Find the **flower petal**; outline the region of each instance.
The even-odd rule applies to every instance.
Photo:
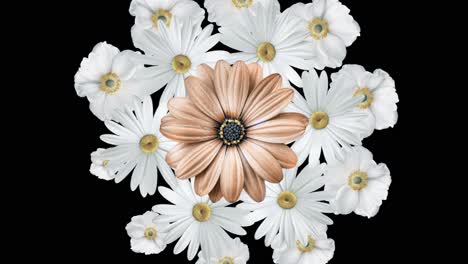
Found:
[[[202,112],[194,105],[190,99],[186,98],[174,98],[169,101],[168,105],[171,115],[178,119],[186,121],[191,122],[195,121],[197,123],[201,126],[206,127],[215,127],[219,124],[217,122],[206,115]]]
[[[162,119],[161,126],[160,130],[162,134],[168,138],[179,142],[188,143],[195,143],[210,140],[216,138],[216,129],[203,127],[197,124],[196,121],[189,121],[181,120],[177,119],[170,115],[168,115]]]
[[[224,113],[222,108],[214,91],[214,87],[206,85],[206,82],[204,82],[200,79],[194,76],[190,76],[185,79],[185,84],[188,95],[196,107],[200,109],[203,113],[215,120],[220,121],[224,120]]]
[[[338,192],[336,198],[336,205],[337,209],[340,214],[348,214],[355,210],[359,203],[359,192],[354,190],[353,190],[347,186],[343,186]]]
[[[222,170],[226,152],[225,147],[222,147],[211,164],[209,165],[207,169],[200,174],[195,177],[195,191],[199,196],[203,196],[209,194],[213,188],[214,188],[220,177]]]
[[[213,86],[214,84],[214,80],[215,76],[214,71],[211,67],[206,64],[202,64],[197,67],[197,74],[201,80],[205,82],[207,86]]]
[[[229,74],[227,90],[228,107],[225,111],[225,114],[231,117],[238,118],[240,115],[249,94],[249,88],[250,90],[249,81],[249,72],[246,64],[241,61],[237,61],[233,66],[230,74]]]
[[[236,202],[239,198],[244,186],[244,172],[239,152],[240,150],[236,147],[228,147],[226,152],[226,156],[224,160],[223,169],[221,173],[220,183],[221,191],[226,200],[230,202]]]
[[[195,176],[199,174],[208,167],[216,156],[222,145],[221,141],[217,139],[214,139],[209,141],[198,144],[193,149],[190,153],[180,161],[176,169],[176,176],[180,179],[186,179]]]
[[[293,150],[286,145],[284,144],[279,144],[266,142],[258,140],[253,139],[249,139],[249,141],[258,145],[268,151],[279,163],[282,168],[292,168],[296,166],[297,162],[297,156]]]
[[[173,168],[177,168],[178,163],[190,153],[194,148],[198,144],[180,143],[173,148],[168,152],[165,159],[169,166]]]
[[[230,77],[231,68],[230,64],[225,61],[219,61],[216,63],[215,70],[215,75],[214,82],[215,92],[219,101],[224,112],[228,112],[227,111],[229,107],[228,94],[228,87],[229,85],[228,81],[229,75]]]
[[[282,169],[279,163],[268,151],[261,147],[246,139],[240,146],[241,151],[249,164],[258,176],[269,182],[278,183],[282,180],[283,176]]]
[[[242,116],[244,116],[245,111],[247,111],[251,108],[257,106],[260,101],[275,90],[279,90],[282,86],[282,82],[281,75],[277,74],[272,74],[262,80],[254,87],[249,96],[245,104]]]
[[[262,98],[255,104],[248,108],[246,110],[243,114],[243,120],[246,125],[249,126],[263,122],[279,114],[291,101],[293,97],[294,93],[292,89],[281,89],[274,91]]]
[[[269,120],[258,125],[256,125],[248,129],[248,136],[255,139],[272,143],[283,143],[287,144],[304,134],[306,127],[308,123],[308,118],[302,114],[294,113],[282,113],[277,116]]]
[[[209,196],[210,200],[214,203],[218,202],[223,196],[221,191],[220,182],[221,181],[218,181],[214,188],[213,188],[209,194]]]
[[[249,85],[250,87],[250,92],[262,81],[263,77],[263,70],[261,66],[259,64],[255,63],[252,63],[247,65],[249,71],[250,81]]]
[[[266,190],[265,181],[261,178],[255,174],[255,173],[242,153],[239,153],[242,155],[240,155],[242,162],[242,166],[244,170],[244,188],[245,190],[248,194],[254,201],[259,202],[263,201],[265,198]]]

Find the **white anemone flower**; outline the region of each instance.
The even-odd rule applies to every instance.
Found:
[[[166,235],[162,230],[167,227],[167,223],[163,222],[158,219],[158,214],[150,211],[149,211],[144,214],[132,217],[131,222],[127,224],[126,228],[127,232],[131,239],[131,250],[137,253],[143,253],[146,255],[154,254],[158,254],[165,249],[167,244],[165,240]]]
[[[100,179],[106,180],[108,181],[114,179],[115,175],[114,173],[107,168],[108,160],[103,160],[98,158],[99,154],[100,154],[106,149],[98,148],[97,150],[91,153],[91,163],[90,170],[91,174],[92,174],[96,176]]]
[[[338,0],[315,0],[309,4],[298,3],[290,7],[286,12],[295,17],[299,17],[301,20],[297,27],[309,34],[308,40],[313,43],[313,47],[312,51],[316,54],[315,67],[322,70],[325,67],[335,68],[341,66],[347,52],[346,48],[352,44],[360,34],[360,28],[358,24],[349,13],[351,11]]]
[[[364,121],[367,114],[354,111],[355,107],[362,101],[363,97],[362,95],[354,97],[349,96],[349,90],[336,86],[328,89],[328,78],[325,71],[321,72],[320,79],[315,70],[308,72],[303,72],[302,77],[304,81],[304,89],[305,99],[298,93],[296,93],[292,104],[285,110],[302,113],[310,119],[309,124],[303,136],[294,143],[291,148],[295,151],[298,156],[298,165],[302,164],[309,155],[309,163],[313,165],[318,164],[322,150],[327,163],[342,159],[344,151],[354,145],[361,145],[361,134],[368,130]]]
[[[178,254],[188,247],[187,254],[188,260],[192,260],[196,255],[200,247],[205,257],[208,258],[218,253],[217,249],[219,245],[229,243],[230,238],[226,231],[230,232],[236,235],[244,235],[247,233],[241,226],[248,226],[252,224],[247,217],[248,211],[233,207],[228,207],[229,204],[224,198],[215,203],[211,202],[208,195],[201,197],[195,193],[193,180],[177,180],[177,185],[173,190],[163,187],[159,187],[159,193],[173,204],[158,204],[153,207],[153,211],[157,212],[161,214],[162,220],[171,222],[167,229],[167,242],[171,243],[179,239],[174,248],[174,254]]]
[[[171,26],[167,27],[163,22],[159,21],[159,32],[147,31],[143,33],[144,37],[137,39],[135,45],[146,53],[142,55],[135,56],[135,60],[152,66],[146,69],[147,77],[156,80],[160,86],[167,85],[161,97],[161,102],[167,102],[172,96],[185,97],[186,92],[184,80],[189,76],[197,74],[197,67],[201,64],[207,64],[213,67],[218,60],[224,60],[228,58],[229,53],[225,51],[208,51],[218,43],[220,38],[219,34],[212,35],[213,25],[209,25],[202,30],[201,23],[188,19],[180,20],[182,19],[173,18]]]
[[[273,1],[278,11],[280,10],[280,6],[278,0],[205,0],[204,6],[208,11],[208,20],[215,23],[220,26],[229,25],[235,25],[241,23],[242,19],[241,14],[242,10],[249,9],[251,10],[252,6],[258,3],[267,4]]]
[[[97,44],[87,58],[83,59],[79,69],[75,76],[75,88],[79,97],[87,97],[90,103],[90,111],[102,121],[112,119],[116,110],[121,109],[127,104],[131,103],[134,97],[142,98],[155,92],[160,88],[155,80],[147,80],[142,74],[144,71],[144,65],[136,63],[131,58],[136,54],[131,51],[126,51],[120,52],[119,49],[105,42],[102,42]]]
[[[241,242],[240,238],[236,238],[231,240],[226,244],[218,244],[219,249],[215,251],[212,256],[208,258],[204,256],[203,251],[199,252],[199,258],[195,264],[246,264],[249,259],[250,255],[249,253],[249,249],[247,245]]]
[[[176,185],[175,175],[166,162],[165,158],[167,151],[176,145],[176,143],[164,137],[159,131],[161,118],[167,113],[167,106],[161,103],[153,116],[153,107],[151,97],[144,97],[143,104],[138,100],[134,101],[133,105],[127,105],[124,111],[117,111],[117,117],[120,123],[113,121],[106,121],[105,124],[108,129],[114,133],[100,136],[102,141],[116,146],[104,150],[95,157],[100,160],[108,160],[106,166],[110,171],[115,172],[115,182],[119,183],[133,171],[130,184],[133,192],[139,186],[140,192],[143,197],[154,194],[156,190],[158,178],[158,168],[167,183],[171,186]]]
[[[231,54],[231,62],[241,60],[247,63],[259,63],[263,70],[263,75],[267,76],[278,72],[283,78],[283,87],[290,86],[289,81],[299,87],[302,87],[302,81],[298,73],[292,67],[306,70],[313,69],[315,55],[311,52],[312,44],[306,40],[308,33],[300,30],[297,26],[299,19],[279,12],[272,0],[265,4],[260,3],[253,5],[249,10],[241,10],[241,18],[242,22],[235,25],[223,26],[218,30],[222,35],[221,42],[226,45],[241,52]]]
[[[365,95],[363,101],[357,105],[356,109],[367,114],[366,124],[368,122],[369,131],[363,137],[370,136],[375,128],[379,130],[394,126],[398,120],[397,106],[396,104],[399,100],[395,87],[395,83],[388,73],[380,69],[375,70],[372,74],[359,65],[344,65],[340,71],[331,75],[332,81],[331,86],[340,86],[349,89],[351,96]]]
[[[333,194],[326,192],[317,190],[324,186],[324,179],[323,175],[325,168],[325,164],[321,164],[315,167],[307,166],[299,173],[296,179],[296,173],[297,169],[284,170],[284,179],[278,184],[274,184],[266,182],[266,196],[263,202],[258,203],[253,200],[244,193],[242,198],[243,202],[236,207],[252,211],[249,215],[250,221],[255,222],[264,219],[258,228],[255,234],[255,239],[259,239],[265,235],[265,246],[278,245],[284,242],[289,246],[294,245],[298,239],[305,244],[303,233],[316,235],[320,234],[327,229],[327,225],[331,225],[333,221],[322,213],[333,213],[331,206],[327,203],[321,202],[331,199]]]
[[[336,209],[336,213],[343,214],[348,214],[354,211],[356,214],[370,218],[376,215],[381,205],[383,200],[386,200],[391,182],[390,172],[384,163],[377,164],[373,159],[372,153],[363,147],[353,147],[346,155],[343,162],[332,165],[327,169],[325,190],[336,193],[336,197],[330,201],[331,205]]]
[[[161,21],[170,28],[173,18],[184,19],[190,19],[194,21],[202,21],[205,17],[205,12],[195,1],[189,0],[132,0],[129,11],[132,16],[135,16],[135,24],[132,29],[132,37],[134,40],[142,36],[143,31],[147,30],[158,31],[159,21]]]
[[[329,262],[333,257],[335,248],[335,244],[333,240],[327,238],[326,233],[323,233],[318,236],[314,236],[308,235],[305,244],[299,241],[296,241],[296,244],[288,248],[285,243],[280,247],[274,250],[273,257],[274,263],[279,264],[325,264]]]

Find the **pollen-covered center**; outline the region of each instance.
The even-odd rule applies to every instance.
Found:
[[[328,127],[327,126],[329,122],[329,117],[327,113],[325,112],[318,111],[312,113],[310,119],[310,125],[316,129],[324,129],[322,128]]]
[[[360,88],[357,90],[355,92],[353,96],[358,96],[363,95],[364,97],[361,103],[359,104],[358,105],[359,108],[364,109],[370,107],[374,99],[374,97],[372,91],[368,88],[363,87],[365,88]]]
[[[169,27],[171,22],[172,14],[170,11],[163,9],[159,9],[152,15],[151,20],[153,22],[153,26],[156,28],[158,28],[158,21],[162,21],[164,23]]]
[[[250,7],[253,3],[254,0],[232,0],[232,4],[233,3],[235,7],[240,8],[246,8]]]
[[[172,61],[172,67],[174,71],[180,74],[183,74],[190,70],[192,64],[190,59],[186,56],[181,54],[176,56],[175,56]]]
[[[308,28],[310,34],[314,39],[318,40],[326,38],[328,34],[329,28],[328,22],[319,18],[315,18],[309,23]]]
[[[234,119],[227,119],[219,126],[218,136],[222,141],[223,139],[224,144],[229,146],[238,144],[244,139],[246,132],[245,128],[243,124],[240,120]]]
[[[219,259],[218,264],[234,264],[234,261],[232,257],[227,256],[221,259]]]
[[[296,242],[296,246],[298,250],[302,253],[304,253],[309,252],[313,250],[315,246],[315,241],[309,234],[308,238],[308,242],[307,245],[304,246],[298,239]]]
[[[293,193],[288,191],[284,191],[278,196],[277,201],[279,206],[284,209],[290,209],[295,207],[297,203],[297,196]]]
[[[360,190],[366,187],[368,183],[368,177],[366,172],[358,171],[356,171],[350,175],[348,179],[348,185],[354,190]]]
[[[145,153],[152,153],[156,151],[158,147],[159,144],[158,139],[155,135],[150,134],[143,136],[140,140],[139,144],[141,151],[142,151]]]
[[[205,203],[202,202],[195,205],[194,204],[192,211],[192,215],[197,221],[202,222],[208,221],[211,216],[211,208]]]
[[[257,57],[263,61],[265,62],[269,62],[273,60],[275,58],[276,54],[276,49],[271,43],[267,42],[264,42],[260,44],[257,49]]]
[[[104,75],[103,75],[100,80],[100,84],[99,86],[102,91],[108,94],[112,94],[119,90],[121,86],[121,81],[118,75],[114,73],[109,73]]]
[[[149,240],[152,240],[156,238],[157,237],[157,233],[156,229],[152,227],[149,227],[144,230],[144,237]]]

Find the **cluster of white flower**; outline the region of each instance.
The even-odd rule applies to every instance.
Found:
[[[375,216],[385,199],[391,182],[390,172],[385,164],[377,164],[369,151],[361,146],[362,139],[371,135],[373,131],[393,127],[397,120],[397,96],[393,79],[380,68],[372,73],[357,65],[345,65],[336,73],[332,73],[330,85],[326,72],[317,73],[316,69],[341,67],[346,54],[346,48],[352,44],[360,34],[359,25],[349,13],[349,9],[337,0],[315,0],[311,3],[298,3],[281,12],[278,0],[205,0],[209,21],[219,25],[219,33],[212,35],[213,25],[202,28],[206,13],[194,0],[133,0],[130,6],[130,14],[136,17],[132,32],[133,44],[144,52],[122,51],[105,42],[97,44],[88,57],[84,58],[75,77],[75,88],[78,96],[88,98],[91,110],[113,134],[101,135],[102,141],[115,146],[105,149],[98,149],[91,154],[91,173],[102,179],[119,182],[132,172],[130,184],[132,191],[139,187],[142,196],[154,195],[156,191],[172,204],[159,204],[141,216],[135,216],[126,227],[134,253],[158,254],[170,243],[178,240],[174,248],[174,254],[179,254],[187,248],[187,257],[190,261],[198,255],[198,264],[245,264],[249,258],[249,248],[237,238],[232,239],[226,231],[235,235],[246,235],[244,228],[262,220],[255,234],[255,239],[265,238],[265,245],[274,248],[273,261],[280,264],[325,264],[333,257],[335,245],[332,239],[327,238],[327,226],[334,222],[323,213],[348,214],[352,212],[367,217]],[[215,203],[207,196],[198,196],[193,179],[177,179],[173,170],[174,166],[166,161],[166,154],[178,145],[160,132],[161,120],[168,112],[168,101],[173,97],[186,97],[186,89],[184,81],[188,76],[200,76],[199,66],[203,64],[214,66],[219,59],[233,63],[239,60],[260,65],[263,70],[263,77],[276,73],[281,75],[284,88],[295,84],[293,100],[283,111],[303,114],[309,121],[304,134],[293,143],[291,148],[297,156],[296,168],[283,169],[284,178],[280,183],[265,182],[266,194],[263,202],[256,202],[243,191],[238,206],[233,206],[223,198]],[[163,88],[162,96],[155,113],[150,95]],[[219,42],[240,52],[230,54],[225,51],[211,51]],[[158,187],[158,170],[170,188]],[[309,164],[296,176],[297,168],[307,160]],[[303,70],[301,76],[294,68]]]

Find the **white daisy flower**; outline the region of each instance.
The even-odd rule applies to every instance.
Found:
[[[309,155],[309,163],[313,165],[318,163],[322,149],[326,160],[329,163],[342,158],[345,149],[349,149],[350,145],[361,145],[361,134],[368,130],[364,121],[366,114],[354,111],[355,107],[364,99],[362,95],[354,97],[349,96],[349,90],[337,86],[331,87],[328,91],[328,78],[325,71],[321,72],[320,79],[314,69],[309,72],[303,72],[302,76],[304,83],[304,92],[306,100],[297,92],[294,97],[293,104],[290,104],[286,110],[301,113],[309,117],[309,124],[304,135],[293,144],[291,148],[295,151],[298,156],[298,165],[302,164]]]
[[[105,42],[96,45],[88,57],[82,60],[80,68],[75,76],[75,89],[79,97],[87,97],[90,102],[90,108],[93,114],[103,121],[113,118],[113,114],[116,110],[121,109],[126,104],[131,103],[134,96],[142,98],[153,93],[159,89],[155,80],[147,80],[141,74],[144,70],[143,64],[136,63],[131,59],[135,53],[131,51],[125,51],[121,52],[115,47]]]
[[[249,249],[247,245],[241,242],[240,238],[236,238],[231,240],[226,244],[216,244],[220,248],[214,252],[214,255],[209,258],[205,257],[202,250],[199,254],[199,258],[195,264],[246,264],[249,259],[250,255],[249,253]]]
[[[135,24],[132,29],[132,38],[137,38],[141,37],[144,30],[149,30],[158,31],[158,22],[160,21],[170,27],[172,22],[172,18],[184,19],[189,18],[195,21],[202,21],[205,17],[205,12],[195,1],[189,0],[133,0],[130,5],[130,14],[135,17]]]
[[[334,240],[327,238],[326,233],[322,233],[322,234],[316,237],[309,235],[306,240],[308,242],[304,244],[300,241],[296,241],[296,244],[288,248],[284,243],[280,248],[275,249],[273,255],[274,263],[281,264],[323,264],[327,263],[332,259],[334,254],[335,246]]]
[[[386,72],[380,69],[375,70],[374,73],[367,72],[361,65],[344,65],[340,71],[331,75],[332,80],[331,87],[336,85],[349,88],[353,96],[364,95],[364,99],[356,108],[360,111],[367,113],[366,123],[368,123],[369,131],[363,137],[370,136],[375,128],[379,130],[394,126],[398,120],[397,106],[396,104],[399,100],[395,87],[395,82]]]
[[[91,162],[90,171],[92,174],[96,176],[100,179],[107,180],[107,181],[113,179],[115,176],[115,174],[107,168],[108,160],[103,160],[98,157],[105,149],[99,148],[96,151],[91,153]]]
[[[161,103],[154,116],[151,97],[144,97],[143,103],[136,101],[133,102],[134,113],[131,109],[132,106],[127,105],[123,111],[117,111],[116,114],[120,124],[114,121],[106,121],[105,124],[108,129],[114,133],[100,136],[101,140],[107,143],[116,146],[104,150],[95,157],[100,160],[108,160],[106,166],[110,171],[115,172],[115,182],[119,183],[133,170],[131,181],[131,188],[134,192],[139,185],[140,192],[143,197],[154,194],[157,186],[158,174],[157,169],[159,169],[166,182],[171,186],[176,186],[175,175],[168,165],[165,160],[165,156],[168,151],[177,144],[163,136],[159,131],[161,118],[167,113],[167,106]]]
[[[219,60],[227,59],[229,53],[225,51],[208,51],[219,42],[220,34],[211,35],[213,30],[213,25],[209,25],[202,30],[201,26],[201,22],[195,22],[191,20],[182,20],[173,18],[171,26],[167,27],[163,22],[159,21],[159,32],[145,31],[143,37],[137,40],[136,46],[144,51],[145,55],[136,56],[136,60],[148,65],[153,65],[153,67],[149,67],[146,72],[150,78],[156,79],[163,85],[167,84],[160,101],[163,102],[167,101],[173,96],[184,97],[186,93],[184,79],[192,75],[196,74],[196,70],[199,65],[204,63],[214,67],[214,64]]]
[[[336,197],[330,201],[332,206],[335,208],[337,213],[342,214],[348,214],[354,211],[356,214],[370,218],[376,215],[383,200],[387,198],[389,186],[391,183],[390,173],[386,165],[382,163],[378,164],[373,160],[372,153],[363,147],[353,147],[346,155],[343,162],[329,166],[326,173],[326,181],[325,190],[336,193]]]
[[[305,244],[303,233],[317,235],[326,230],[328,225],[333,224],[332,220],[323,214],[333,212],[332,208],[327,203],[319,202],[333,198],[332,193],[317,190],[324,185],[324,177],[322,177],[325,167],[325,163],[314,167],[306,166],[296,178],[296,173],[297,169],[284,170],[284,179],[278,184],[274,184],[266,182],[266,196],[264,201],[257,203],[244,193],[242,198],[243,202],[236,207],[252,211],[248,216],[251,222],[255,222],[265,219],[258,228],[255,234],[255,240],[265,236],[265,245],[268,246],[285,242],[289,246],[294,245],[298,239]]]
[[[308,33],[300,30],[297,26],[299,19],[279,12],[272,1],[265,4],[259,3],[246,10],[241,10],[241,15],[240,19],[244,22],[236,25],[224,26],[218,29],[222,35],[221,42],[226,45],[241,52],[231,54],[231,62],[241,60],[247,63],[258,62],[263,69],[263,75],[267,76],[278,72],[283,78],[283,86],[288,87],[290,81],[297,86],[302,87],[302,81],[299,75],[291,66],[301,69],[313,69],[313,64],[314,54],[309,51],[312,49],[312,44],[306,41]]]
[[[208,12],[208,21],[213,22],[220,26],[237,24],[242,21],[241,10],[246,9],[251,9],[252,6],[257,3],[267,4],[273,1],[279,13],[280,7],[278,0],[205,0],[204,5]]]
[[[223,199],[215,203],[211,202],[208,195],[201,197],[196,194],[194,188],[194,181],[190,180],[178,180],[178,186],[173,190],[163,187],[159,187],[159,192],[162,196],[173,204],[161,204],[153,206],[153,210],[161,214],[162,219],[171,223],[167,229],[167,242],[171,243],[176,240],[179,239],[174,248],[174,254],[178,254],[188,247],[187,256],[191,261],[196,255],[200,246],[204,253],[206,258],[216,255],[218,245],[228,243],[231,238],[226,232],[227,231],[237,235],[245,235],[246,231],[241,227],[251,225],[247,218],[248,211],[232,207],[226,207],[231,204]]]
[[[360,28],[358,24],[349,13],[349,9],[337,0],[315,0],[309,4],[298,3],[290,7],[286,12],[301,19],[297,26],[303,31],[308,32],[309,36],[308,40],[313,43],[313,47],[312,51],[316,54],[315,67],[322,70],[325,67],[335,68],[341,66],[347,52],[345,48],[352,44],[360,34]]]
[[[132,217],[131,222],[127,224],[126,229],[128,234],[131,238],[131,250],[137,253],[144,253],[145,255],[154,254],[158,254],[165,249],[167,244],[165,240],[166,235],[167,234],[161,231],[166,228],[168,224],[158,219],[159,214],[149,211],[142,215]]]

